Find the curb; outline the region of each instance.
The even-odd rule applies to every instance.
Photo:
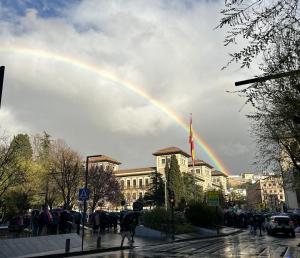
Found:
[[[64,257],[76,256],[92,254],[109,252],[132,249],[131,248],[126,246],[124,247],[114,247],[108,248],[94,249],[81,251],[77,251],[66,253],[62,253],[48,254],[37,256],[28,256],[28,258],[43,258],[47,257],[51,258]]]
[[[114,247],[108,248],[94,249],[81,251],[77,251],[66,253],[62,253],[48,254],[37,256],[28,256],[28,258],[46,258],[44,257],[55,258],[65,257],[76,256],[92,254],[109,252],[125,250],[133,249],[128,246],[124,246],[126,247]],[[237,231],[230,233],[225,233],[217,235],[206,236],[200,237],[196,237],[183,239],[179,239],[172,241],[164,243],[153,245],[149,245],[151,246],[155,246],[162,245],[170,243],[184,242],[196,240],[210,239],[214,238],[223,237],[234,235],[244,232],[244,230],[237,230]],[[133,248],[138,248],[142,246],[137,246]]]

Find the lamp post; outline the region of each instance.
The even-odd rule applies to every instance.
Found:
[[[2,92],[3,88],[4,74],[5,68],[4,66],[0,66],[0,109],[1,107]]]
[[[85,174],[85,189],[89,188],[88,187],[88,171],[89,159],[95,157],[99,157],[102,155],[91,155],[86,157]],[[83,214],[82,231],[82,250],[83,252],[83,248],[84,236],[85,224],[87,209],[87,202],[85,198],[84,200],[84,210]]]

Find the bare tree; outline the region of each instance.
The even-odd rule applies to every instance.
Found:
[[[103,168],[103,166],[92,166],[89,170],[89,178],[88,183],[90,191],[91,203],[91,210],[94,211],[98,203],[109,202],[113,204],[117,204],[120,203],[122,196],[121,189],[119,183],[116,178],[113,172],[112,168]]]
[[[82,178],[83,172],[83,168],[80,156],[63,142],[62,140],[57,140],[52,143],[50,151],[50,161],[51,166],[50,173],[59,190],[63,203],[64,209],[71,209],[75,203],[78,193],[79,186]]]

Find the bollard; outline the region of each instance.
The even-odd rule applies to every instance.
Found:
[[[66,239],[65,250],[66,253],[69,253],[70,251],[70,239]]]
[[[97,239],[97,248],[101,248],[101,236],[98,236]]]

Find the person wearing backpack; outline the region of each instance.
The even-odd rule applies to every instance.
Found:
[[[131,248],[133,243],[132,240],[132,236],[131,232],[132,228],[132,220],[130,214],[131,213],[121,213],[120,222],[120,231],[122,239],[121,242],[121,247],[122,249],[125,238],[127,238],[129,244]]]

